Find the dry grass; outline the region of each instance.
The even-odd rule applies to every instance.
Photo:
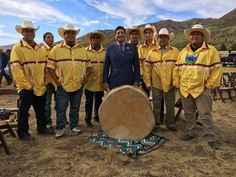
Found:
[[[56,139],[52,136],[43,137],[36,135],[35,118],[34,113],[31,109],[30,116],[30,132],[35,138],[35,142],[24,142],[16,140],[9,136],[5,137],[10,148],[11,154],[10,156],[5,155],[3,148],[0,148],[0,176],[6,177],[19,176],[44,176],[62,177],[72,176],[105,177],[119,176],[126,177],[204,177],[208,176],[217,177],[232,177],[236,176],[235,170],[236,168],[236,101],[226,101],[226,104],[219,101],[215,101],[213,107],[213,115],[216,128],[216,133],[220,143],[221,149],[215,152],[210,149],[206,142],[200,137],[190,142],[182,142],[179,138],[183,133],[184,127],[183,114],[180,115],[181,119],[177,122],[178,132],[174,133],[168,131],[163,127],[159,135],[170,139],[166,143],[157,150],[145,155],[139,157],[135,159],[120,155],[113,151],[104,149],[95,144],[88,142],[87,137],[97,132],[101,128],[97,123],[94,130],[88,130],[84,125],[84,99],[81,108],[80,119],[79,126],[85,131],[80,135],[74,135],[67,129],[66,136],[60,139]],[[17,96],[0,96],[0,103],[1,107],[15,107]],[[55,124],[55,112],[53,111],[53,120]],[[198,126],[199,132],[202,128]]]

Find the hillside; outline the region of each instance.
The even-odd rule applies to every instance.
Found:
[[[208,18],[204,19],[200,18],[196,18],[180,22],[174,21],[169,19],[152,23],[150,23],[156,27],[156,28],[158,32],[160,28],[166,27],[167,28],[171,31],[175,33],[175,37],[173,41],[172,40],[172,44],[180,49],[181,49],[187,44],[187,40],[184,36],[184,32],[183,34],[184,29],[190,28],[194,24],[199,23],[203,25],[211,30],[212,36],[209,42],[213,45],[218,49],[220,50],[223,43],[226,45],[227,49],[228,49],[234,45],[232,44],[236,45],[236,9],[235,9],[218,19]],[[105,34],[106,38],[104,46],[106,47],[110,45],[115,40],[114,37],[114,30],[100,30]],[[85,36],[85,35],[78,38],[77,39],[82,45],[86,46],[89,44],[87,43]],[[0,47],[4,49],[11,48],[12,44],[7,46],[0,46]],[[142,27],[146,24],[143,24],[138,27]],[[60,42],[59,40],[57,43]]]

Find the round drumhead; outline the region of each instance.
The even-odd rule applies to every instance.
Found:
[[[151,106],[147,96],[142,90],[137,87],[126,85],[119,87],[115,88],[110,91],[105,98],[99,109],[99,116],[101,125],[104,132],[111,137],[116,139],[133,140],[137,139],[141,139],[149,135],[153,128],[155,124],[155,120]]]

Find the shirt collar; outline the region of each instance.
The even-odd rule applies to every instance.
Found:
[[[49,47],[46,43],[43,44],[44,46],[47,50],[51,50],[53,48]]]
[[[116,44],[119,45],[123,45],[124,46],[125,45],[125,41],[121,43],[117,41]]]
[[[156,42],[156,41],[157,40],[153,39],[151,44],[149,45],[146,44],[146,40],[143,45],[147,47],[149,47],[151,45],[157,45]]]
[[[196,52],[201,51],[203,49],[209,49],[208,45],[204,40],[202,46],[195,51]],[[186,47],[189,51],[192,51],[191,46],[189,43]]]
[[[94,52],[99,53],[104,50],[106,49],[101,45],[100,49],[97,51],[93,49],[92,48],[91,43],[87,48],[88,51],[90,51]]]
[[[65,41],[62,41],[61,46],[62,47],[71,48],[69,45],[67,45]],[[81,47],[82,47],[81,44],[80,46],[78,42],[75,42],[75,44],[72,48]]]
[[[33,47],[31,46],[23,39],[21,39],[20,42],[21,46],[27,47],[31,49],[36,49],[40,48],[40,45],[38,44],[34,41],[35,43],[35,48],[31,48]]]

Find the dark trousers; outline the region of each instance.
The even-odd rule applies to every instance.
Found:
[[[45,131],[46,127],[45,108],[45,103],[46,99],[45,94],[42,96],[36,96],[33,91],[22,90],[19,94],[20,96],[19,109],[18,124],[18,128],[17,133],[19,137],[23,137],[28,135],[29,126],[28,121],[29,113],[28,113],[31,106],[32,105],[34,109],[36,117],[37,125],[37,130],[38,132],[42,132]]]
[[[53,93],[54,95],[54,100],[56,104],[56,102],[55,89],[53,85],[54,84],[48,83],[46,87],[47,88],[46,93],[46,106],[45,104],[46,113],[45,111],[46,123],[47,125],[51,125],[52,124],[51,113],[51,103]],[[56,110],[56,105],[55,108]]]
[[[6,73],[3,68],[0,72],[0,85],[2,82],[3,75],[4,76],[6,80],[8,85],[10,85],[12,82],[12,78],[7,74]]]
[[[85,119],[86,122],[91,122],[91,118],[93,109],[93,100],[95,100],[94,108],[95,120],[99,120],[98,114],[98,110],[102,102],[102,97],[104,96],[104,92],[102,91],[93,92],[86,89],[85,90],[85,94],[86,98],[85,107],[86,114]]]

